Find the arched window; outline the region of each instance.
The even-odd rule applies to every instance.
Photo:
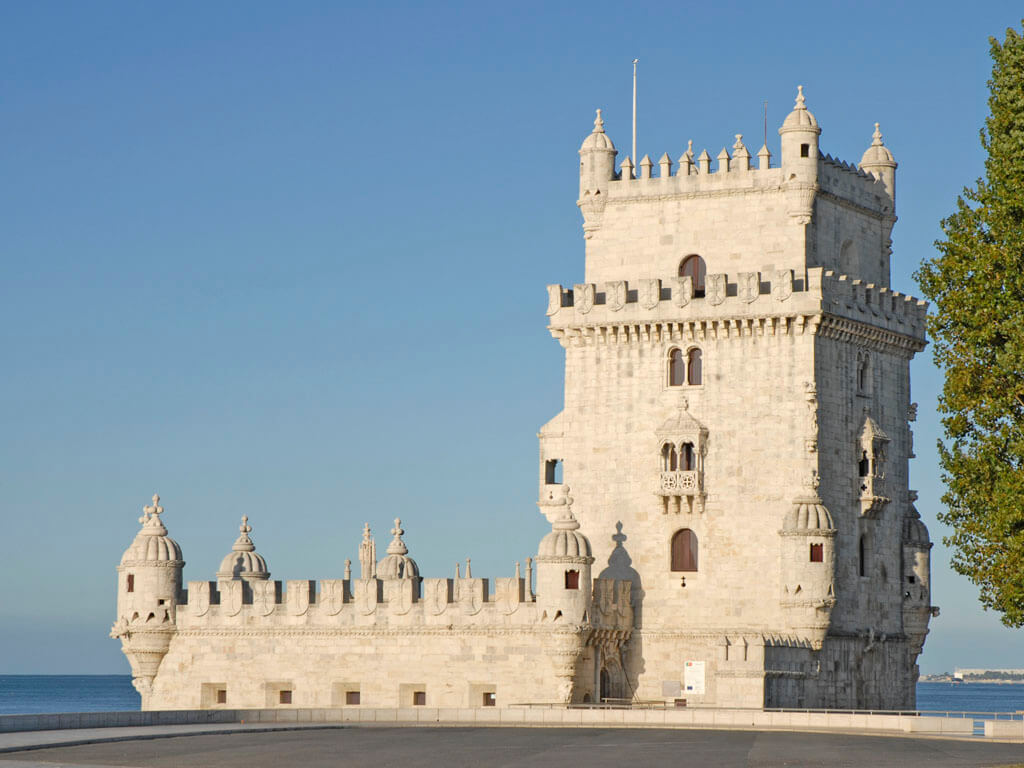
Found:
[[[670,472],[676,471],[678,467],[678,458],[675,446],[671,444],[665,444],[662,449],[663,471]]]
[[[680,263],[678,273],[680,277],[689,276],[692,278],[694,297],[705,297],[705,291],[706,266],[704,261],[698,254],[692,254],[685,257]]]
[[[680,469],[683,471],[692,471],[696,469],[694,458],[694,449],[692,443],[687,442],[683,444],[680,459]]]
[[[695,533],[689,529],[682,529],[674,534],[671,541],[671,570],[678,572],[694,572],[698,570],[698,542]]]
[[[686,381],[686,367],[685,358],[681,349],[674,348],[670,351],[669,358],[669,374],[668,376],[669,386],[682,386]]]
[[[702,382],[702,353],[700,349],[694,348],[687,353],[687,383],[690,385],[700,385]]]
[[[867,451],[862,451],[862,456],[858,463],[858,469],[860,477],[867,477],[870,473],[870,459],[868,458]]]

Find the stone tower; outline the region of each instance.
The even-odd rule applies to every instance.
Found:
[[[579,201],[586,250],[584,280],[570,289],[548,286],[549,330],[565,349],[565,409],[540,430],[540,505],[550,522],[560,517],[561,484],[572,484],[580,530],[591,542],[598,569],[631,561],[635,627],[622,659],[630,688],[639,699],[676,698],[716,705],[899,708],[913,706],[918,659],[931,615],[927,533],[913,506],[907,471],[912,449],[909,360],[924,347],[925,303],[890,289],[891,230],[895,222],[895,161],[877,129],[859,167],[820,152],[820,126],[799,88],[794,108],[779,129],[782,156],[776,165],[766,146],[753,159],[740,134],[716,156],[687,149],[674,164],[666,152],[657,165],[625,158],[615,171],[616,151],[599,114],[581,148]]]
[[[143,709],[147,708],[154,678],[176,632],[176,610],[182,599],[182,572],[184,563],[179,545],[170,537],[161,519],[163,511],[158,495],[154,495],[150,506],[145,506],[140,521],[142,527],[124,554],[118,567],[117,617],[110,634],[122,642],[122,649],[131,666],[134,686],[141,695]]]

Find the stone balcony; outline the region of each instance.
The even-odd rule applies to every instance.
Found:
[[[701,483],[698,471],[663,471],[660,475],[659,494],[677,496],[695,496],[701,492]]]

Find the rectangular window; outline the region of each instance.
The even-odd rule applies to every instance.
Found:
[[[279,693],[279,703],[284,704],[292,704],[292,690],[280,690]]]
[[[226,689],[221,688],[216,690],[216,704],[225,704],[227,701],[227,693]]]
[[[812,543],[810,546],[810,562],[814,562],[818,563],[823,562],[823,544],[819,543]]]
[[[347,691],[345,694],[345,704],[349,706],[355,706],[360,704],[360,691]]]
[[[562,461],[559,459],[550,459],[545,462],[545,484],[562,484]]]
[[[134,592],[134,574],[127,574],[127,580],[126,591],[130,593]]]
[[[567,570],[565,573],[565,589],[572,590],[579,590],[579,571],[575,570]]]
[[[413,706],[426,706],[426,695],[425,691],[413,691]]]
[[[482,705],[485,707],[492,707],[496,706],[496,696],[494,692],[484,692],[482,695]]]
[[[803,159],[809,157],[809,144],[801,144],[800,151],[800,155]]]

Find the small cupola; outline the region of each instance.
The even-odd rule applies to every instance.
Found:
[[[790,166],[797,170],[802,166],[807,166],[805,174],[812,169],[816,170],[818,155],[818,138],[821,133],[821,129],[814,115],[807,108],[802,85],[799,86],[794,108],[785,119],[778,131],[781,137],[781,161],[783,166]]]
[[[613,142],[605,132],[601,109],[597,109],[592,132],[585,138],[579,150],[581,154],[585,152],[594,151],[607,151],[616,152]]]
[[[415,579],[419,578],[418,566],[414,560],[408,556],[408,549],[401,537],[404,533],[400,519],[396,517],[392,531],[393,538],[387,549],[387,555],[377,564],[376,575],[378,579]]]
[[[255,546],[249,535],[252,531],[252,527],[248,525],[248,517],[244,515],[241,519],[240,533],[233,546],[231,552],[223,559],[216,578],[223,580],[248,580],[260,581],[267,580],[270,575],[265,559],[255,551]]]
[[[124,552],[121,562],[121,566],[134,565],[144,565],[150,563],[169,563],[183,566],[181,547],[169,535],[161,519],[164,508],[159,504],[160,496],[155,494],[152,498],[152,505],[143,507],[143,516],[138,519],[142,526],[129,548]]]
[[[861,170],[872,175],[885,185],[888,196],[894,200],[895,194],[895,171],[898,166],[891,151],[884,145],[879,123],[875,122],[871,146],[864,152],[859,166]]]
[[[571,511],[571,500],[563,506],[561,515],[552,524],[552,530],[541,541],[538,548],[537,562],[542,562],[546,560],[578,559],[593,562],[591,545],[587,537],[579,531],[580,525]]]

